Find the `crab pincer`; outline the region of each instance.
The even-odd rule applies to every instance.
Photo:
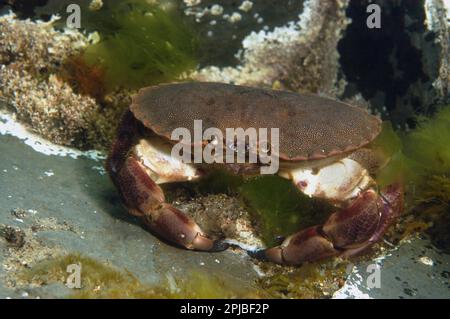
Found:
[[[403,206],[403,191],[400,185],[394,183],[379,193],[372,189],[367,190],[354,199],[349,206],[331,215],[324,224],[310,227],[294,234],[287,238],[278,246],[249,254],[261,260],[271,261],[279,264],[294,265],[299,265],[305,262],[312,262],[334,256],[348,257],[361,253],[381,238],[386,230],[396,219],[401,213]]]

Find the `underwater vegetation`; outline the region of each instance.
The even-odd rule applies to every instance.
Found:
[[[430,189],[428,184],[432,179],[429,178],[437,175],[447,179],[450,172],[450,146],[448,142],[450,139],[450,107],[444,107],[431,118],[422,117],[418,117],[418,127],[408,132],[395,132],[389,122],[385,122],[382,132],[373,144],[374,148],[381,151],[389,160],[386,166],[382,167],[377,175],[377,181],[382,185],[390,183],[394,180],[400,178],[408,185],[414,185],[416,197],[424,196],[426,194],[430,195]]]
[[[104,101],[106,92],[105,81],[105,71],[101,66],[88,64],[82,56],[70,56],[64,63],[64,67],[59,74],[62,80],[70,85],[78,93],[92,97],[97,101]]]
[[[431,118],[421,116],[417,118],[418,127],[407,132],[393,130],[389,122],[385,122],[383,130],[372,146],[385,154],[389,162],[377,172],[376,179],[380,186],[386,185],[399,180],[405,185],[406,199],[406,216],[405,221],[401,227],[403,232],[402,238],[412,233],[424,231],[430,235],[433,242],[441,249],[450,252],[450,143],[450,106],[445,106]]]
[[[404,154],[413,160],[419,176],[415,203],[417,207],[414,212],[422,217],[427,222],[429,226],[426,231],[431,237],[435,245],[447,252],[450,252],[450,142],[450,107],[447,106],[430,119],[422,118],[419,119],[419,128],[406,135],[404,142]]]
[[[99,260],[76,253],[72,253],[42,260],[28,268],[24,268],[15,275],[22,285],[44,286],[54,283],[66,284],[68,275],[67,266],[74,264],[81,265],[81,287],[77,289],[71,289],[65,298],[142,298],[146,299],[163,298],[190,298],[195,299],[240,298],[321,298],[329,296],[344,284],[347,262],[329,262],[325,265],[314,263],[298,268],[265,265],[268,275],[257,280],[251,287],[245,284],[246,288],[228,284],[225,278],[220,278],[210,273],[197,271],[191,271],[181,278],[176,278],[167,272],[165,282],[156,284],[144,283],[129,271],[117,268]]]
[[[70,290],[74,293],[67,294],[66,298],[145,298],[149,299],[158,298],[260,298],[268,295],[262,290],[250,290],[238,287],[231,287],[226,280],[205,272],[191,272],[185,275],[183,279],[175,279],[170,274],[166,276],[167,282],[161,285],[152,285],[142,282],[131,273],[125,270],[121,270],[92,258],[78,254],[69,254],[41,261],[29,268],[23,270],[16,276],[23,282],[40,286],[58,282],[65,285],[68,275],[67,266],[73,264],[81,264],[81,288]]]
[[[277,266],[270,270],[271,274],[258,280],[258,284],[269,294],[271,298],[292,298],[297,299],[310,298],[327,298],[331,297],[333,293],[343,286],[347,273],[347,263],[343,261],[337,260],[324,263],[306,263],[300,267],[292,268],[284,266]]]
[[[426,173],[439,174],[450,174],[450,147],[449,143],[450,139],[450,106],[447,106],[437,113],[433,118],[429,119],[423,117],[419,117],[419,128],[410,132],[404,139],[404,151],[405,155],[415,160],[422,168]]]
[[[257,220],[259,232],[266,245],[271,246],[277,244],[277,237],[287,236],[298,230],[323,222],[330,213],[332,207],[323,201],[311,199],[304,195],[295,187],[291,181],[282,178],[278,176],[264,176],[249,180],[241,185],[238,190],[245,203],[254,214],[255,220]]]
[[[87,66],[100,68],[104,70],[103,80],[107,90],[111,91],[115,87],[134,89],[158,83],[171,81],[177,78],[184,72],[194,69],[197,63],[195,58],[196,42],[194,35],[189,26],[183,22],[182,16],[172,7],[166,8],[156,4],[152,4],[144,0],[129,0],[125,1],[104,1],[101,7],[94,10],[86,3],[81,9],[83,13],[82,27],[89,32],[96,32],[92,35],[95,39],[77,59],[83,59]],[[75,74],[77,80],[82,83],[87,81],[97,83],[91,79],[83,77],[83,74]]]

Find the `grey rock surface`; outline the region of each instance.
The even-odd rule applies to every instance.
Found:
[[[113,265],[120,269],[127,269],[144,283],[167,285],[167,275],[171,275],[175,278],[182,278],[189,270],[197,270],[214,273],[232,284],[251,287],[257,275],[250,260],[246,256],[229,251],[218,254],[193,252],[178,249],[162,242],[143,228],[138,220],[128,215],[121,205],[116,192],[108,177],[99,170],[100,162],[85,158],[76,159],[38,153],[15,137],[0,135],[0,224],[26,229],[34,225],[38,225],[32,236],[40,242],[43,247],[55,250],[82,254]],[[10,247],[6,240],[0,237],[0,262],[3,266],[0,270],[0,298],[22,296],[23,289],[8,288],[6,283],[7,271],[4,264],[9,256]],[[27,292],[29,296],[51,297],[61,297],[69,293],[69,289],[61,285],[52,285]],[[19,209],[22,213],[21,219],[14,215]]]
[[[344,287],[337,292],[334,297],[339,298],[373,298],[378,299],[382,298],[395,299],[429,298],[444,299],[450,298],[450,255],[437,250],[426,237],[422,238],[415,238],[404,243],[390,252],[385,256],[376,260],[354,265]],[[376,265],[379,276],[378,283],[373,275],[375,274],[374,266],[370,265]]]

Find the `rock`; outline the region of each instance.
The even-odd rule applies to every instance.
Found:
[[[370,102],[371,108],[380,113],[384,119],[392,121],[396,127],[413,128],[417,121],[417,114],[430,115],[437,109],[448,102],[450,81],[449,74],[449,35],[446,9],[442,0],[424,1],[369,1],[351,0],[347,10],[347,15],[352,21],[338,45],[342,72],[348,83],[345,94],[347,96],[359,93]],[[367,8],[369,4],[379,5],[381,28],[367,28],[368,17]]]
[[[144,229],[140,223],[123,209],[115,189],[109,179],[104,173],[101,162],[82,156],[76,159],[54,155],[45,155],[35,151],[15,137],[0,135],[1,174],[0,195],[0,223],[6,225],[0,232],[5,240],[0,237],[0,261],[3,266],[0,269],[0,298],[11,297],[20,297],[24,288],[34,297],[60,297],[71,294],[71,290],[63,285],[52,285],[33,288],[19,283],[15,275],[41,261],[66,254],[80,254],[129,272],[145,284],[167,286],[167,275],[176,281],[190,273],[199,271],[212,274],[225,280],[230,290],[236,287],[250,293],[256,290],[254,283],[258,276],[253,264],[245,254],[228,251],[218,254],[206,254],[182,250],[162,242]],[[22,242],[25,233],[25,244]],[[19,226],[23,231],[16,230]]]

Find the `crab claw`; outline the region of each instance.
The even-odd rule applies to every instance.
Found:
[[[298,232],[285,239],[282,244],[268,249],[250,253],[251,256],[264,261],[270,261],[278,264],[291,265],[296,265],[306,261],[310,261],[330,257],[338,254],[340,252],[335,249],[330,241],[320,234],[320,226],[314,226]]]
[[[192,250],[215,252],[226,250],[228,248],[228,244],[218,240],[213,240],[207,237],[196,223],[184,213],[167,203],[163,203],[159,208],[153,211],[151,215],[146,215],[144,221],[147,226],[161,237],[173,243]]]
[[[333,256],[352,256],[364,250],[381,238],[387,229],[399,215],[403,206],[403,189],[399,184],[389,186],[378,194],[374,189],[369,189],[363,192],[347,207],[331,215],[323,225],[315,226],[302,230],[286,238],[283,243],[278,246],[250,254],[257,258],[274,262],[279,264],[298,265],[304,262],[311,262]]]
[[[228,248],[228,244],[208,238],[194,220],[182,212],[171,205],[165,202],[165,197],[163,191],[147,173],[142,164],[135,158],[131,156],[124,160],[121,168],[118,173],[113,175],[113,179],[118,187],[126,207],[131,214],[139,217],[143,220],[147,227],[167,241],[192,250],[215,252],[224,250]]]

